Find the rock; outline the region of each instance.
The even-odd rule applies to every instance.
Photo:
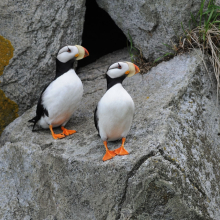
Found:
[[[10,123],[16,118],[18,117],[18,105],[13,101],[6,97],[3,91],[0,88],[0,135],[6,126]],[[0,57],[0,76],[2,75],[5,67],[6,66],[8,65],[10,60],[13,56],[13,51],[14,49],[10,41],[1,36],[0,37],[0,52],[1,50]]]
[[[96,0],[99,6],[105,10],[112,18],[119,27],[129,39],[129,33],[135,46],[141,50],[146,58],[154,59],[158,58],[168,52],[174,53],[168,48],[164,44],[172,46],[172,42],[179,41],[179,36],[183,36],[183,31],[181,26],[181,22],[185,29],[189,29],[189,22],[191,18],[191,13],[195,15],[199,12],[201,1],[199,0],[182,1],[180,0],[177,1],[173,0],[158,0],[154,1],[148,0],[126,0],[128,1],[120,0]]]
[[[111,160],[102,162],[105,149],[98,135],[93,122],[93,112],[98,101],[107,89],[104,74],[107,68],[111,63],[128,59],[128,55],[125,50],[111,54],[86,67],[79,70],[85,91],[81,106],[67,125],[67,128],[76,129],[78,133],[60,140],[53,140],[49,130],[39,130],[33,133],[27,121],[35,115],[36,105],[26,112],[7,127],[2,134],[0,141],[1,148],[0,153],[0,213],[1,219],[62,219],[87,220],[96,219],[119,220],[132,219],[156,220],[160,219],[197,220],[219,219],[220,213],[219,207],[220,175],[219,171],[220,151],[220,139],[218,135],[218,112],[216,108],[216,91],[203,67],[198,51],[176,57],[155,67],[147,74],[127,78],[124,82],[124,86],[134,99],[136,109],[133,124],[125,145],[130,154],[126,156],[117,156]],[[121,141],[109,142],[109,148],[114,149],[120,146]],[[60,128],[54,131],[60,133]]]
[[[0,3],[0,25],[1,35],[6,39],[10,41],[14,50],[14,55],[9,64],[4,70],[4,74],[0,78],[0,88],[10,100],[16,102],[19,107],[19,114],[32,107],[39,97],[39,94],[48,82],[54,77],[55,63],[55,58],[58,51],[62,45],[71,44],[81,44],[81,39],[83,28],[85,9],[85,0],[63,0],[57,1],[53,0],[45,1],[39,0],[15,1],[7,0]],[[2,43],[0,35],[0,44]],[[1,69],[1,62],[0,64],[0,71]]]

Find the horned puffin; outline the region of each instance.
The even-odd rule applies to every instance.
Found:
[[[125,155],[130,154],[124,149],[124,144],[132,123],[135,108],[134,103],[131,97],[121,84],[126,77],[130,77],[141,71],[134,63],[123,61],[125,62],[118,62],[113,64],[108,68],[106,73],[107,85],[107,91],[98,103],[95,110],[94,115],[94,119],[95,125],[106,149],[106,153],[103,158],[103,162],[104,161],[111,159],[116,155]],[[107,141],[112,141],[122,139],[122,145],[117,149],[110,151],[107,146]]]
[[[79,60],[84,58],[89,55],[88,51],[83,47],[79,45],[73,46],[66,46],[60,49],[57,56],[56,61],[56,75],[53,81],[48,84],[43,90],[38,101],[36,112],[36,116],[32,119],[28,121],[34,123],[32,132],[36,124],[43,128],[49,128],[54,139],[63,138],[67,136],[76,132],[75,130],[68,130],[64,127],[74,112],[78,107],[82,98],[83,92],[83,87],[82,83],[80,79],[77,75],[73,68],[73,64],[75,60]],[[52,127],[56,127],[60,126],[63,132],[59,134],[55,134]]]

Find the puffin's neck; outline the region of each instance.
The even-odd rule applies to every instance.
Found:
[[[126,77],[126,75],[125,74],[120,77],[116,78],[113,78],[109,77],[106,73],[107,85],[107,90],[111,88],[113,86],[118,83],[121,83],[121,85],[123,81]]]
[[[74,59],[67,61],[69,62],[64,63],[60,62],[57,58],[56,60],[56,74],[55,79],[57,78],[68,71],[73,68]]]

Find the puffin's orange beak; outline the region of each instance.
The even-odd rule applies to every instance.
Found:
[[[88,53],[87,49],[84,48],[85,51],[84,58],[88,56],[89,56],[89,51]]]
[[[135,67],[135,74],[139,73],[140,71],[139,67],[137,65],[133,64]]]

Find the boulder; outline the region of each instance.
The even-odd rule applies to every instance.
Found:
[[[99,6],[105,10],[112,18],[118,26],[130,40],[129,33],[131,37],[133,42],[133,43],[143,54],[145,58],[152,60],[158,58],[168,52],[174,52],[167,47],[163,44],[169,44],[172,48],[172,42],[179,41],[179,37],[183,35],[183,30],[181,26],[181,22],[183,24],[184,28],[189,29],[189,22],[191,18],[191,13],[195,15],[200,11],[201,0],[161,0],[152,1],[150,0],[126,0],[128,1],[120,0],[96,0]]]
[[[129,56],[125,49],[108,55],[78,71],[84,85],[84,95],[80,109],[75,113],[67,125],[68,129],[76,129],[77,133],[60,140],[53,140],[49,130],[38,129],[35,133],[31,131],[32,127],[26,122],[35,115],[36,106],[27,111],[8,126],[1,135],[0,144],[0,219],[31,219],[48,220],[52,219],[97,220],[105,219],[110,220],[140,219],[149,220],[167,219],[190,220],[200,220],[219,219],[220,213],[220,175],[219,170],[220,162],[220,139],[218,135],[218,112],[216,108],[216,90],[215,83],[211,81],[204,68],[198,51],[176,57],[169,61],[161,63],[146,74],[138,75],[125,79],[124,86],[133,98],[136,107],[134,121],[124,147],[131,153],[125,156],[117,156],[105,162],[101,161],[106,149],[96,131],[93,120],[93,112],[97,103],[106,90],[105,71],[110,64],[119,60],[126,60]],[[120,146],[121,141],[109,142],[109,148],[114,149]],[[57,127],[56,133],[62,131]]]
[[[4,47],[14,54],[8,66],[0,62],[0,93],[7,97],[0,101],[0,108],[4,112],[4,105],[13,102],[8,108],[19,113],[19,115],[31,107],[36,103],[40,93],[47,83],[54,77],[55,63],[55,58],[58,51],[62,45],[71,44],[81,44],[81,39],[83,28],[85,9],[85,0],[62,0],[58,1],[54,0],[44,1],[38,0],[16,1],[7,0],[0,2],[0,46],[1,52],[5,41],[9,43]],[[7,119],[4,116],[8,112],[0,114],[0,124]],[[0,125],[0,134],[2,129]],[[3,74],[2,67],[5,73]],[[13,116],[10,113],[9,117]],[[7,120],[5,123],[8,124]]]

